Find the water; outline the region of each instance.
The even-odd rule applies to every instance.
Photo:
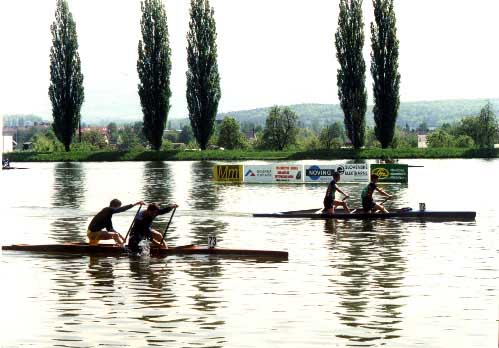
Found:
[[[30,169],[1,172],[2,244],[23,243],[60,243],[85,240],[87,226],[92,216],[114,198],[120,198],[124,204],[144,200],[157,203],[177,202],[180,206],[167,233],[168,245],[206,244],[208,235],[216,236],[220,247],[289,250],[289,261],[276,262],[203,256],[156,258],[58,256],[4,251],[0,257],[2,288],[0,347],[153,347],[169,345],[179,347],[420,347],[493,347],[497,345],[498,317],[499,261],[497,189],[498,160],[411,160],[410,164],[425,167],[409,169],[409,186],[387,185],[386,190],[397,195],[391,206],[416,206],[425,201],[428,210],[477,210],[476,222],[329,221],[253,218],[250,213],[294,210],[320,207],[326,187],[321,185],[224,185],[212,183],[212,162],[55,163],[22,164]],[[114,227],[125,234],[135,213],[135,208],[113,217]],[[351,205],[358,205],[361,186],[343,184],[343,188],[352,195]],[[164,230],[169,214],[157,218],[155,228]]]

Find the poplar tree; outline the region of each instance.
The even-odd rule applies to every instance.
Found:
[[[74,134],[80,123],[80,111],[84,98],[83,77],[78,49],[76,26],[66,0],[57,0],[55,16],[55,20],[51,26],[52,40],[52,46],[50,52],[50,76],[49,95],[52,106],[52,114],[54,122],[52,126],[57,139],[64,145],[65,151],[70,151],[70,147]]]
[[[344,115],[344,122],[347,135],[350,139],[354,148],[359,149],[364,145],[365,139],[365,116],[367,105],[367,91],[365,85],[365,77],[366,65],[362,54],[364,43],[364,25],[362,13],[362,0],[340,0],[339,9],[338,27],[335,36],[336,55],[340,66],[337,72],[337,77],[338,95]]]
[[[371,41],[372,45],[371,60],[371,72],[373,79],[373,89],[374,105],[373,110],[375,125],[375,134],[383,149],[391,145],[394,137],[396,121],[400,102],[399,94],[400,76],[398,72],[399,41],[397,40],[396,19],[393,4],[393,0],[373,0],[374,14],[374,21],[371,25]]]
[[[142,40],[139,40],[138,49],[137,71],[139,76],[138,93],[140,98],[143,115],[143,131],[146,138],[154,150],[160,150],[162,143],[163,133],[165,128],[170,107],[169,101],[171,96],[170,84],[171,64],[171,52],[170,48],[167,22],[167,18],[164,6],[161,0],[146,0],[141,3],[142,16],[141,21],[141,26]]]
[[[188,69],[186,73],[187,81],[187,87],[186,94],[191,125],[195,137],[199,146],[202,150],[206,149],[209,140],[214,130],[214,124],[221,95],[220,84],[220,80],[217,63],[216,26],[213,7],[211,8],[208,0],[191,0],[189,30],[187,36],[187,57]]]

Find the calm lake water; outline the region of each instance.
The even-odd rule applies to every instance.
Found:
[[[66,257],[5,251],[0,255],[2,301],[0,347],[321,347],[497,347],[499,307],[499,251],[498,160],[412,160],[404,162],[425,167],[410,169],[408,186],[386,185],[386,190],[397,195],[387,207],[416,206],[425,201],[428,210],[477,210],[476,222],[335,221],[253,218],[250,213],[320,208],[326,185],[228,185],[212,183],[212,162],[61,163],[22,163],[28,170],[1,171],[1,226],[0,244],[85,241],[87,225],[91,218],[113,198],[119,198],[126,204],[141,200],[164,203],[174,201],[180,204],[167,236],[169,245],[197,243],[206,244],[207,235],[217,235],[221,247],[289,250],[289,261],[275,262],[202,256],[134,259],[126,257]],[[125,234],[135,213],[134,209],[114,216],[114,227]],[[359,202],[361,185],[344,184],[354,206]],[[169,215],[157,218],[156,227],[164,230]]]

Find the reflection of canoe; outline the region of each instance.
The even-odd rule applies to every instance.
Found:
[[[2,170],[6,170],[21,169],[27,169],[29,168],[21,167],[12,167],[8,166],[10,167],[2,167]]]
[[[388,213],[366,213],[360,209],[351,214],[340,212],[336,212],[334,215],[322,213],[320,209],[316,209],[271,213],[253,214],[254,217],[288,218],[299,218],[322,219],[359,219],[363,220],[374,219],[380,219],[395,218],[400,219],[445,220],[449,221],[456,220],[474,220],[476,216],[476,212],[472,211],[425,211],[413,210],[410,208],[404,208],[400,209],[392,210]]]
[[[2,246],[2,250],[28,251],[33,252],[53,253],[60,254],[91,255],[125,255],[128,253],[124,248],[108,244],[103,244],[96,246],[90,246],[86,243],[67,243],[63,244],[32,245],[24,244],[18,244],[7,246]],[[283,251],[263,250],[240,249],[212,248],[194,245],[187,245],[189,246],[174,247],[166,249],[151,248],[151,254],[158,257],[176,255],[216,255],[242,257],[256,257],[288,259],[288,252]]]

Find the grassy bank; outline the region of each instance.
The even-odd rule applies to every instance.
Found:
[[[451,148],[441,148],[423,149],[409,148],[407,149],[366,149],[357,151],[349,149],[303,151],[244,151],[240,150],[228,151],[213,150],[203,151],[158,151],[125,152],[113,151],[87,152],[56,152],[50,153],[24,152],[14,152],[3,155],[13,162],[54,162],[77,161],[187,161],[210,160],[231,161],[254,160],[294,160],[317,159],[323,160],[344,159],[378,159],[384,156],[395,158],[499,158],[499,149],[473,149]]]

